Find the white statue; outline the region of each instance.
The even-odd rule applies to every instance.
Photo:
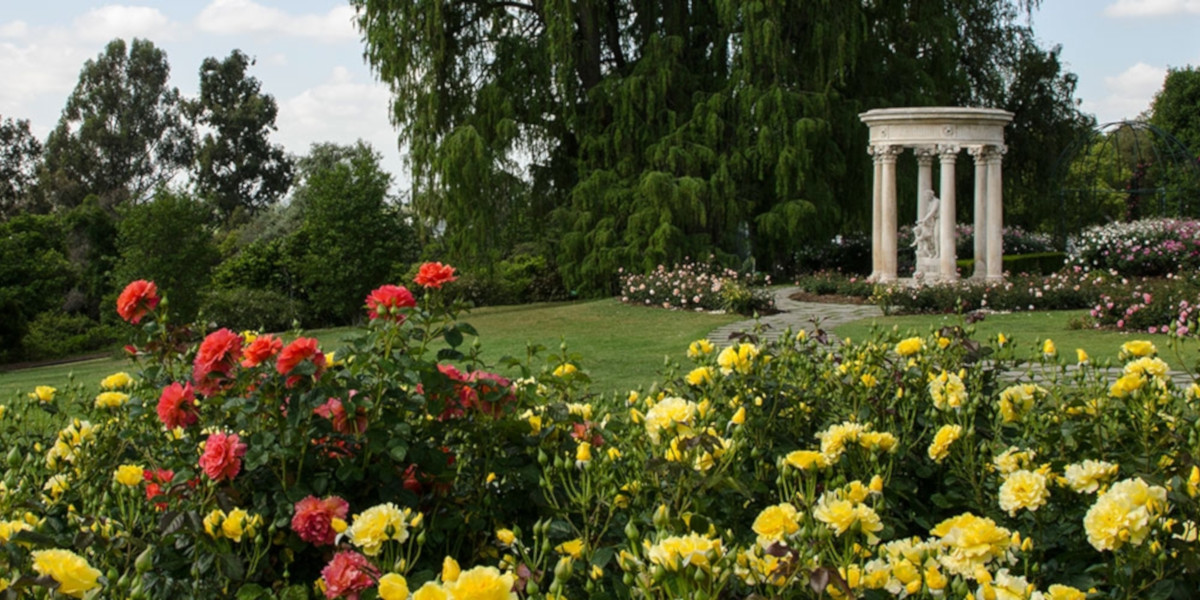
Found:
[[[913,229],[914,239],[912,245],[916,247],[918,258],[935,258],[939,257],[938,243],[939,200],[930,188],[924,191],[927,210],[924,215],[920,215]]]

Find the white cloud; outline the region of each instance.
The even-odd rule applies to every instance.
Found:
[[[352,22],[355,10],[349,6],[338,6],[323,14],[291,14],[279,9],[265,6],[250,0],[214,0],[196,16],[196,26],[203,32],[224,35],[263,33],[302,37],[332,43],[358,40],[358,34]]]
[[[170,40],[176,27],[159,9],[143,6],[109,5],[89,11],[74,20],[73,27],[79,39],[95,42],[105,42],[119,37],[127,40],[135,37],[144,38],[153,38],[161,41]]]
[[[1105,77],[1104,83],[1107,94],[1104,98],[1092,102],[1084,101],[1084,109],[1096,113],[1099,122],[1103,123],[1125,119],[1132,119],[1148,109],[1154,96],[1161,88],[1167,73],[1167,69],[1139,62],[1117,75]]]
[[[1105,8],[1104,15],[1111,17],[1157,17],[1184,14],[1200,15],[1200,0],[1118,0]]]
[[[12,22],[0,24],[0,37],[9,38],[22,38],[26,36],[29,28],[27,23],[23,21],[18,20]]]
[[[333,142],[350,145],[360,138],[369,143],[384,155],[384,168],[394,173],[401,173],[401,166],[397,144],[397,133],[390,123],[390,92],[386,86],[374,81],[360,82],[344,67],[335,67],[324,82],[290,98],[279,100],[276,139],[295,154],[301,155],[308,152],[310,144],[316,142]]]

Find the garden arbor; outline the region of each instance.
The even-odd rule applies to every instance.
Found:
[[[917,247],[917,263],[913,280],[953,281],[957,279],[955,245],[956,205],[955,172],[958,155],[965,148],[974,159],[975,169],[974,202],[974,278],[996,280],[1002,279],[1002,157],[1006,149],[1003,129],[1013,118],[1013,113],[997,109],[949,107],[875,109],[859,114],[860,119],[870,127],[868,152],[874,157],[872,213],[872,281],[884,283],[898,280],[896,161],[906,148],[912,148],[918,160],[918,206],[914,230],[914,243]],[[940,186],[937,194],[933,192],[932,167],[935,156],[940,164]]]

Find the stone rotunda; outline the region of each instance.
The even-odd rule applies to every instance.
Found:
[[[870,130],[868,151],[874,158],[872,213],[872,281],[882,283],[897,282],[898,231],[896,162],[905,149],[912,148],[918,163],[917,213],[913,221],[917,260],[914,281],[953,281],[957,279],[955,244],[956,206],[955,172],[958,156],[964,148],[974,159],[974,279],[1002,280],[1002,157],[1006,149],[1003,129],[1013,119],[1013,113],[997,109],[948,107],[874,109],[858,115]],[[935,157],[940,163],[938,191],[933,190],[932,167]]]

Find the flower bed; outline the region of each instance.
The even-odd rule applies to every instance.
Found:
[[[1051,341],[1015,383],[1000,373],[1017,367],[1011,340],[973,340],[970,331],[952,327],[917,338],[882,337],[843,347],[798,335],[765,345],[746,340],[720,349],[700,339],[651,391],[610,399],[592,397],[580,359],[567,354],[520,364],[515,381],[490,372],[462,352],[462,334],[473,332],[438,288],[455,274],[430,267],[416,295],[402,286],[379,287],[365,302],[373,318],[369,331],[330,353],[310,339],[213,331],[196,341],[169,321],[152,283],[134,285],[118,302],[122,317],[139,323],[132,374],[62,390],[41,389],[3,414],[2,439],[8,451],[0,518],[4,587],[7,593],[99,598],[553,598],[795,598],[830,597],[1165,598],[1186,596],[1200,584],[1197,530],[1200,488],[1200,386],[1176,386],[1150,343],[1126,343],[1124,370],[1114,375],[1093,368],[1084,355],[1061,357]]]
[[[1200,221],[1188,219],[1174,219],[1158,218],[1126,223],[1117,223],[1089,228],[1080,234],[1070,251],[1068,266],[1077,266],[1085,270],[1114,271],[1125,277],[1159,277],[1175,273],[1193,272],[1200,268]]]
[[[732,269],[722,268],[712,263],[704,264],[690,262],[668,268],[661,264],[653,271],[644,275],[620,272],[621,300],[626,303],[667,308],[699,310],[723,310],[748,315],[774,309],[774,300],[769,290],[764,287],[751,275],[743,275]],[[761,283],[770,284],[770,278],[767,274]]]

